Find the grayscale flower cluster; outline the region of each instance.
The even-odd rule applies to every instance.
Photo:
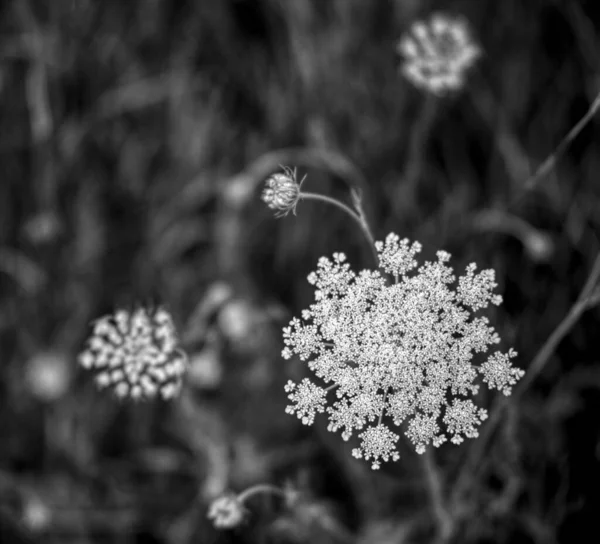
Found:
[[[296,171],[287,167],[283,167],[284,173],[279,172],[274,174],[267,179],[265,183],[266,186],[261,196],[262,199],[270,209],[276,210],[276,217],[281,217],[286,215],[291,211],[295,214],[296,207],[300,197],[300,190],[304,180],[297,181]]]
[[[411,244],[392,233],[382,242],[376,243],[381,271],[364,270],[354,273],[342,253],[334,253],[333,260],[321,257],[316,271],[307,276],[309,283],[315,286],[315,303],[302,312],[302,319],[294,318],[284,332],[283,358],[288,359],[295,355],[307,363],[315,379],[304,378],[300,383],[288,382],[285,389],[291,402],[286,411],[297,416],[304,424],[311,425],[317,413],[327,413],[330,432],[340,431],[345,441],[359,430],[360,445],[352,452],[354,457],[371,461],[373,470],[379,468],[381,461],[398,460],[398,435],[392,428],[405,424],[404,435],[413,443],[417,453],[423,453],[428,445],[439,446],[448,439],[458,445],[465,439],[478,436],[478,427],[487,416],[486,410],[475,405],[471,397],[479,391],[478,376],[491,389],[497,389],[507,395],[524,372],[510,364],[516,353],[512,348],[506,352],[496,351],[476,365],[474,354],[486,354],[490,347],[499,343],[500,338],[485,316],[478,315],[478,311],[502,303],[502,298],[492,292],[497,287],[493,270],[477,271],[476,264],[470,264],[457,282],[446,251],[438,251],[436,262],[426,262],[419,266],[415,258],[422,248],[417,242]]]
[[[87,348],[79,355],[79,362],[81,366],[95,373],[95,382],[101,388],[112,388],[117,396],[138,399],[160,396],[166,400],[175,397],[181,389],[182,377],[187,369],[187,357],[179,347],[175,328],[170,314],[163,308],[152,310],[141,307],[132,312],[121,309],[113,315],[104,316],[94,322],[93,333],[87,343]]]
[[[450,91],[458,90],[463,87],[466,73],[481,55],[481,50],[472,38],[465,21],[459,18],[454,18],[442,13],[436,13],[427,21],[419,21],[414,23],[409,32],[404,35],[400,41],[397,48],[404,61],[401,69],[404,76],[416,86],[438,95]]]

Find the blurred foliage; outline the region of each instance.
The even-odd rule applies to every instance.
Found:
[[[599,91],[600,37],[593,1],[395,0],[232,0],[95,2],[91,0],[14,0],[0,4],[0,150],[2,165],[0,188],[0,534],[9,542],[75,543],[344,542],[437,542],[571,542],[578,526],[594,523],[600,502],[598,309],[584,313],[527,392],[511,405],[478,467],[465,465],[471,443],[440,448],[424,473],[419,459],[404,443],[401,461],[377,473],[350,457],[351,445],[328,433],[322,421],[309,430],[285,414],[284,381],[302,375],[302,365],[280,359],[282,325],[308,304],[312,295],[305,278],[320,256],[343,250],[355,265],[371,266],[360,232],[344,215],[319,203],[301,202],[296,216],[275,220],[259,199],[259,186],[271,167],[260,158],[285,147],[286,163],[308,176],[305,187],[349,201],[342,178],[348,164],[363,174],[368,215],[379,240],[390,231],[421,241],[429,258],[440,247],[448,250],[460,266],[472,260],[496,269],[505,303],[492,317],[502,337],[519,351],[518,365],[525,368],[573,305],[600,250],[600,187],[596,121],[590,122],[546,177],[531,190],[523,184],[583,115]],[[184,397],[173,403],[124,404],[96,391],[74,361],[95,317],[138,302],[160,302],[172,311],[193,364]],[[399,77],[395,43],[414,20],[440,9],[466,16],[486,53],[462,94],[442,99],[427,98]],[[255,500],[248,523],[234,532],[217,532],[205,517],[209,500],[229,488],[236,491],[265,480],[301,489],[304,499],[290,507],[275,499]],[[460,502],[450,505],[454,524],[446,541],[431,484],[437,478],[442,498],[452,497],[460,474],[465,488]],[[337,167],[324,169],[322,156],[333,157]]]

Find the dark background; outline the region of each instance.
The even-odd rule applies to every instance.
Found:
[[[324,416],[310,429],[285,413],[284,381],[304,376],[304,364],[281,359],[281,327],[312,300],[306,278],[320,256],[344,250],[355,268],[372,265],[359,229],[339,211],[319,203],[301,202],[296,215],[276,220],[260,200],[260,182],[282,162],[308,175],[305,188],[349,201],[344,179],[348,160],[366,179],[365,204],[377,239],[392,231],[423,243],[425,258],[444,247],[459,270],[470,261],[495,269],[505,303],[489,315],[504,343],[520,352],[515,364],[525,370],[577,299],[600,248],[600,159],[595,118],[586,126],[549,174],[530,190],[524,183],[586,111],[600,90],[600,36],[593,2],[561,0],[468,0],[449,2],[402,0],[208,0],[52,1],[16,0],[0,6],[0,533],[5,542],[89,543],[350,542],[382,544],[433,542],[440,522],[432,506],[431,481],[419,458],[401,438],[401,460],[376,473],[350,456],[352,445],[327,432]],[[434,453],[443,499],[452,503],[453,530],[446,542],[535,543],[574,542],[575,532],[591,526],[588,542],[598,542],[600,381],[599,351],[600,311],[593,307],[573,325],[524,394],[510,403],[476,467],[468,464],[474,439],[458,447],[446,444]],[[94,318],[140,302],[165,304],[174,316],[192,364],[183,396],[174,402],[124,403],[97,389],[75,362]],[[429,98],[401,78],[395,44],[412,22],[438,9],[467,17],[484,53],[462,93],[442,99]],[[237,492],[262,481],[301,490],[303,500],[291,509],[276,498],[254,498],[246,524],[231,532],[218,532],[205,517],[210,499],[228,488]],[[451,501],[459,475],[466,486],[459,500]],[[479,402],[488,407],[496,395],[481,392]]]

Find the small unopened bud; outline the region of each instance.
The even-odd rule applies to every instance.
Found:
[[[295,215],[295,209],[300,197],[300,190],[303,179],[299,184],[296,175],[296,171],[287,167],[283,167],[284,172],[274,174],[266,180],[264,189],[261,197],[268,207],[279,212],[275,215],[278,217],[287,215],[291,210]]]
[[[246,512],[242,502],[238,499],[237,495],[231,494],[227,494],[214,499],[210,506],[207,517],[212,520],[215,527],[219,529],[231,529],[237,527],[243,522]]]

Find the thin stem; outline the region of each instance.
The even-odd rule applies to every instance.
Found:
[[[324,202],[335,206],[343,211],[351,217],[360,227],[368,241],[376,263],[379,262],[377,253],[375,247],[375,242],[361,207],[358,213],[342,202],[329,196],[316,193],[300,191],[299,198],[307,200],[312,200]]]
[[[524,190],[527,191],[533,189],[545,175],[547,175],[555,165],[557,161],[572,141],[578,136],[582,129],[586,126],[596,113],[600,107],[600,92],[594,100],[587,112],[581,119],[568,133],[559,144],[551,155],[540,165],[536,171],[524,184]]]
[[[406,166],[401,176],[402,184],[414,191],[415,186],[419,181],[426,161],[425,160],[427,140],[431,133],[439,101],[437,97],[433,95],[428,95],[422,105],[421,110],[411,128],[409,142],[408,156],[406,162]],[[400,199],[395,199],[394,204],[400,203]],[[398,206],[395,206],[395,211],[399,212]]]
[[[432,452],[428,448],[420,457],[422,465],[424,471],[432,509],[436,520],[438,531],[438,537],[437,542],[443,543],[448,542],[453,532],[454,524],[453,518],[447,507],[443,496],[442,479]]]
[[[299,197],[303,199],[308,199],[317,200],[328,203],[335,206],[339,208],[351,216],[362,227],[359,215],[355,212],[348,206],[340,201],[326,195],[316,193],[301,191]]]
[[[250,498],[255,495],[262,493],[268,493],[278,495],[285,498],[285,491],[279,487],[269,484],[258,484],[247,489],[241,493],[237,496],[237,500],[242,504]]]
[[[385,409],[385,403],[387,399],[387,395],[389,390],[389,388],[386,388],[386,390],[384,394],[383,403],[384,405],[379,415],[378,421],[378,425],[380,425],[382,421],[383,416]]]
[[[509,207],[515,204],[529,191],[535,188],[539,183],[555,166],[558,160],[572,142],[580,133],[585,126],[589,123],[600,108],[600,93],[598,93],[588,110],[575,126],[571,129],[554,150],[523,183],[518,193],[509,203]],[[514,134],[509,128],[501,113],[498,120],[499,126],[494,127],[498,133],[499,149],[513,180],[516,182],[529,174],[529,159]],[[498,123],[491,118],[493,111],[496,116],[501,109],[497,105],[492,94],[488,93],[482,95],[478,93],[474,98],[474,103],[486,121],[493,125]]]
[[[351,195],[353,203],[361,221],[362,228],[365,232],[370,244],[375,252],[375,257],[376,263],[379,263],[378,257],[376,253],[375,243],[375,239],[373,235],[366,216],[362,203],[362,191],[359,189],[351,189]]]

